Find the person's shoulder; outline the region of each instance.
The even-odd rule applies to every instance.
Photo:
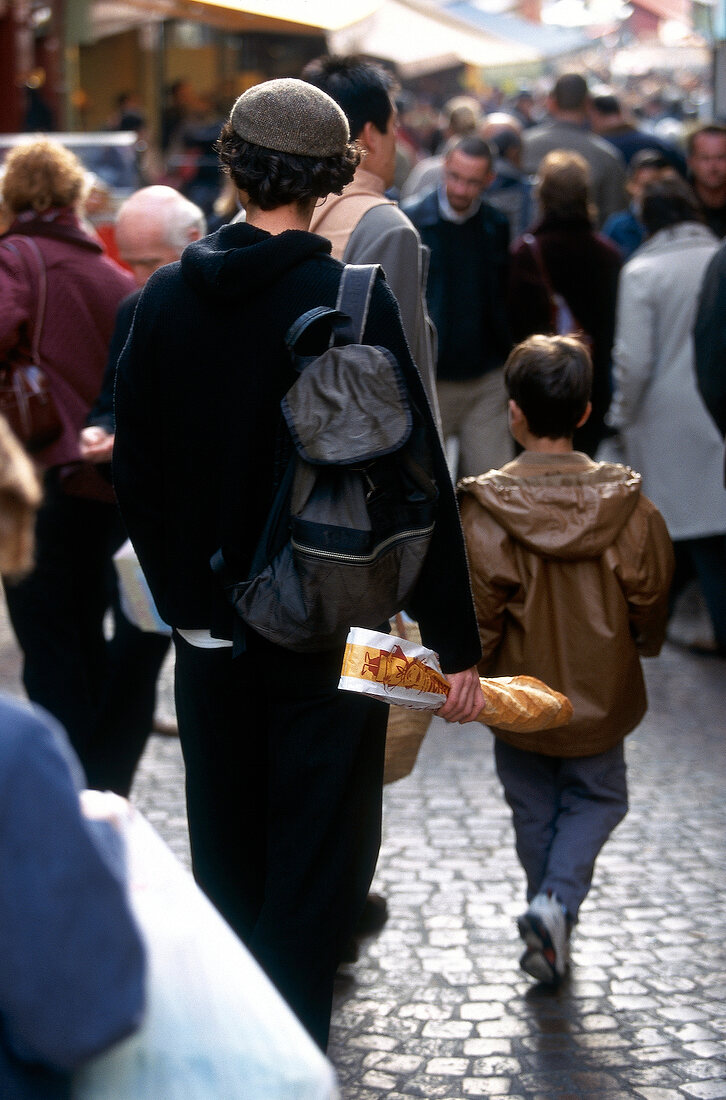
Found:
[[[622,265],[622,254],[612,239],[608,236],[604,232],[595,232],[593,235],[596,251],[603,262],[609,262],[611,266],[617,266],[619,269]],[[621,230],[625,228],[627,219],[623,219],[619,224],[610,227],[610,232]]]
[[[402,207],[397,204],[389,202],[382,202],[373,206],[363,214],[353,232],[368,231],[374,226],[378,229],[415,232],[415,227],[411,219]]]
[[[524,130],[522,134],[522,141],[525,146],[532,146],[544,141],[550,140],[556,127],[556,123],[552,120],[546,120],[534,126]]]
[[[417,195],[403,204],[401,210],[414,225],[420,227],[433,224],[439,220],[438,189],[434,188],[426,193]]]
[[[41,714],[27,704],[6,696],[0,696],[0,773],[5,777],[9,768],[16,764],[24,767],[35,759],[40,748],[47,746],[56,752],[58,734],[54,732],[53,726],[54,722],[50,717]]]
[[[421,239],[418,228],[399,206],[386,203],[372,207],[362,216],[350,235],[343,258],[348,262],[378,261],[385,252],[390,264],[392,255],[413,257],[414,253],[418,254],[421,247]]]
[[[585,143],[592,153],[604,162],[608,162],[614,167],[619,167],[625,170],[625,160],[621,151],[614,145],[598,135],[588,131],[583,131]]]
[[[42,722],[36,714],[27,704],[4,695],[0,695],[0,746],[5,751],[23,742],[25,738],[32,735],[45,728]]]

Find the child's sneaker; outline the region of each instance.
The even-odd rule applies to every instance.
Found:
[[[526,911],[517,921],[519,932],[527,947],[520,960],[521,968],[537,980],[553,984],[563,977],[567,970],[569,953],[568,948],[569,931],[566,910],[554,894],[537,894]]]

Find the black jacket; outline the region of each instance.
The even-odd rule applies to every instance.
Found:
[[[130,331],[136,306],[141,293],[139,288],[122,301],[118,308],[100,392],[86,421],[88,425],[101,427],[111,435],[115,431],[114,408],[114,392],[116,373],[118,360]]]
[[[474,215],[460,226],[441,218],[437,190],[404,206],[404,210],[419,231],[422,240],[431,252],[426,294],[429,312],[438,333],[438,356],[437,377],[442,380],[461,380],[477,377],[489,370],[501,366],[509,353],[511,342],[507,316],[507,298],[509,223],[507,216],[484,201]]]
[[[163,619],[181,629],[211,629],[216,636],[231,638],[234,616],[208,563],[220,545],[229,565],[240,577],[245,576],[272,501],[280,400],[295,378],[283,338],[296,317],[317,305],[335,305],[342,267],[330,255],[330,242],[307,232],[290,231],[274,236],[246,224],[232,224],[187,247],[180,261],[156,272],[143,290],[117,373],[114,484],[126,524]],[[439,651],[445,671],[459,671],[476,664],[480,651],[463,541],[453,489],[419,375],[409,353],[395,300],[381,277],[374,286],[365,340],[387,347],[400,362],[414,400],[429,424],[440,496],[438,520],[433,540],[410,610],[420,621],[424,642]]]
[[[703,400],[722,434],[726,437],[726,244],[722,244],[711,260],[706,270],[699,299],[694,331],[695,361],[698,384]]]

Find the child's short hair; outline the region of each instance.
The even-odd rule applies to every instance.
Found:
[[[509,397],[515,401],[526,418],[530,432],[540,438],[570,438],[584,413],[591,395],[593,371],[591,357],[585,344],[576,337],[568,335],[534,335],[517,345],[510,354],[504,368],[504,375]]]

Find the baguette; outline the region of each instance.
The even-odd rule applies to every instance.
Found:
[[[525,675],[508,677],[480,678],[480,683],[487,703],[476,720],[488,726],[511,732],[536,732],[555,728],[565,725],[570,721],[573,711],[571,703],[566,696],[550,688],[537,678]]]

